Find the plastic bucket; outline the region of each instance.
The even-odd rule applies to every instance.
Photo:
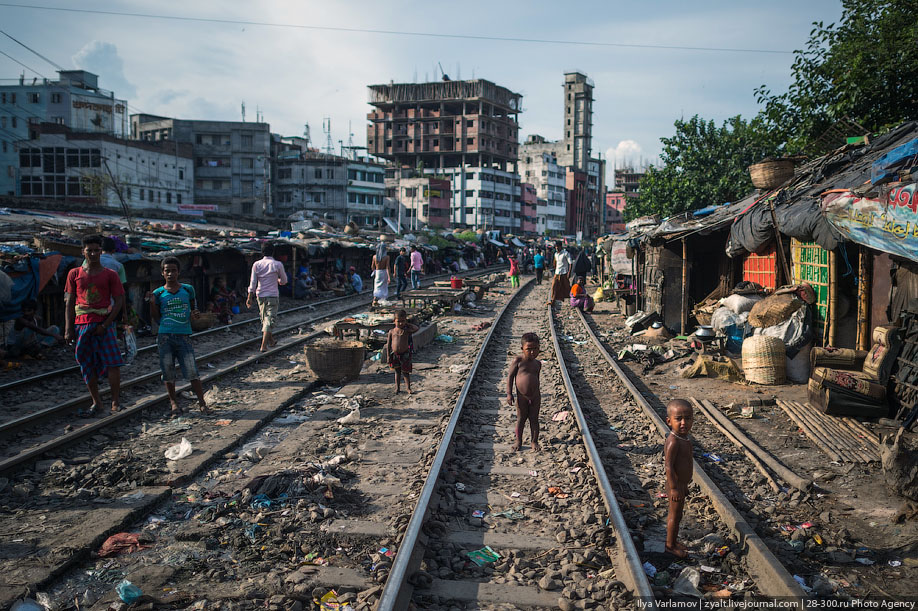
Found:
[[[450,281],[452,290],[453,289],[461,289],[463,286],[463,279],[458,277],[452,277]]]

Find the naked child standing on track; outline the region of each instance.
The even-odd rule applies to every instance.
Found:
[[[515,433],[516,437],[513,451],[518,451],[522,443],[522,437],[526,422],[529,422],[531,437],[531,446],[533,451],[539,451],[540,447],[538,442],[539,432],[539,424],[538,420],[541,401],[539,376],[542,364],[536,358],[540,352],[539,339],[536,334],[531,332],[521,335],[522,354],[515,357],[511,364],[507,382],[507,401],[510,406],[514,405],[514,387],[517,391],[516,403],[518,420]]]
[[[410,378],[410,374],[412,370],[413,334],[418,331],[419,327],[407,321],[407,314],[405,310],[398,310],[394,316],[395,327],[388,332],[386,349],[389,366],[395,371],[396,387],[396,394],[400,393],[402,377],[405,379],[408,394],[412,394]]]
[[[678,542],[679,525],[683,515],[685,501],[693,474],[693,462],[692,445],[688,436],[693,425],[693,408],[686,400],[674,399],[667,404],[667,420],[672,432],[667,436],[664,446],[664,459],[667,491],[669,498],[669,510],[665,551],[679,558],[687,558],[688,550],[684,544]]]

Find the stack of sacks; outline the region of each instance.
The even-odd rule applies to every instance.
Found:
[[[720,307],[716,309],[712,315],[711,324],[717,331],[727,336],[727,350],[736,354],[740,351],[743,339],[748,335],[747,320],[750,312],[755,305],[763,299],[760,295],[753,294],[749,295],[735,294],[720,300]]]

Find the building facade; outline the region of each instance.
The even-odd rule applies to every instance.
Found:
[[[20,183],[18,173],[19,163],[16,142],[31,139],[30,126],[46,122],[65,126],[74,131],[109,134],[118,137],[123,137],[127,130],[127,101],[115,97],[114,93],[98,87],[98,75],[82,70],[60,70],[58,80],[20,78],[18,84],[0,86],[0,195],[20,195],[16,188]]]
[[[518,122],[522,96],[489,81],[479,79],[468,81],[445,81],[429,83],[374,85],[369,87],[370,103],[376,109],[368,114],[367,143],[369,153],[390,161],[399,167],[413,168],[416,175],[427,173],[448,178],[453,189],[450,218],[452,226],[511,230],[519,228]]]
[[[201,214],[193,199],[192,146],[175,142],[141,142],[119,138],[103,133],[75,132],[58,123],[32,124],[33,139],[17,143],[19,190],[24,198],[51,199],[82,204],[122,212],[122,198],[131,213],[138,211],[163,211],[196,215]]]
[[[606,193],[605,233],[615,233],[625,231],[624,211],[626,203],[626,198],[624,192],[616,191]]]
[[[566,170],[558,164],[557,153],[559,142],[546,142],[544,138],[537,136],[530,136],[520,148],[520,172],[522,180],[533,185],[537,194],[536,233],[543,235],[560,235],[566,232],[567,197],[566,190]]]
[[[561,164],[579,171],[586,171],[592,150],[592,125],[593,81],[584,74],[579,72],[569,72],[564,75],[563,93],[564,97],[564,118],[562,146],[560,156]]]
[[[285,218],[302,211],[306,217],[317,217],[344,223],[347,218],[347,170],[344,158],[313,151],[303,151],[294,156],[280,156],[275,160],[273,169],[275,178],[275,215]]]
[[[534,185],[527,183],[522,183],[520,190],[520,213],[521,215],[519,232],[523,235],[532,235],[536,234],[538,197]]]
[[[625,194],[626,202],[638,202],[640,195],[640,181],[646,173],[642,170],[638,170],[632,167],[625,167],[627,168],[615,169],[614,176],[615,182],[614,189],[621,191]]]
[[[452,191],[450,181],[444,178],[437,178],[429,175],[400,177],[396,192],[397,211],[395,219],[410,230],[417,230],[425,227],[445,229],[450,227],[450,216]]]
[[[269,176],[270,132],[268,123],[258,123],[177,119],[143,114],[133,114],[131,118],[131,138],[147,142],[174,141],[192,145],[194,158],[194,197],[197,204],[209,206],[210,212],[225,216],[239,216],[259,218],[273,214]]]
[[[358,225],[375,226],[380,222],[383,214],[383,201],[385,193],[385,166],[368,160],[364,158],[348,159],[346,163],[347,173],[347,207],[346,216]]]

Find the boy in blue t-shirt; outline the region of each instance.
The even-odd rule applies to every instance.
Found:
[[[190,339],[192,317],[197,317],[198,311],[195,306],[195,292],[191,285],[179,283],[180,262],[174,257],[166,257],[161,264],[161,269],[165,282],[164,286],[156,289],[151,300],[151,316],[159,324],[157,340],[159,359],[162,376],[171,404],[171,417],[178,417],[182,412],[177,400],[175,384],[175,362],[178,361],[184,378],[189,379],[203,414],[208,414],[209,410],[204,399],[202,384],[197,370],[193,348]]]

